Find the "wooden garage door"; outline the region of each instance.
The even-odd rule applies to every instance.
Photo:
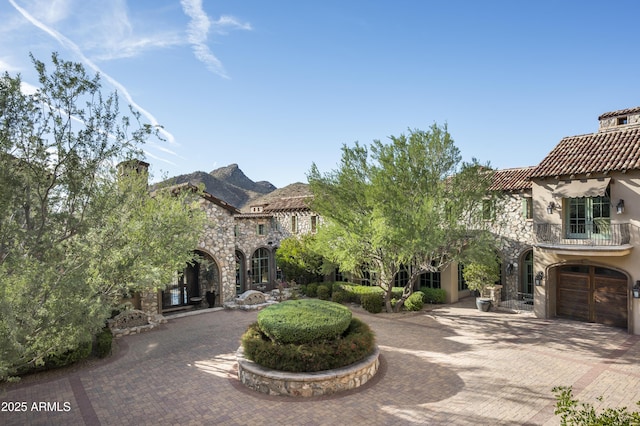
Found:
[[[626,328],[628,315],[627,301],[628,293],[626,276],[618,271],[606,268],[582,265],[564,266],[558,269],[556,308],[556,316],[583,321],[595,322],[618,327]]]

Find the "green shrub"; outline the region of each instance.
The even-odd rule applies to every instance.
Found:
[[[409,311],[420,311],[423,307],[424,303],[423,300],[424,294],[420,291],[416,291],[409,296],[405,301],[404,308]]]
[[[317,295],[318,299],[323,300],[330,300],[331,298],[331,293],[330,288],[328,285],[322,284],[317,286]]]
[[[49,354],[44,360],[44,365],[45,369],[56,368],[66,366],[87,358],[91,355],[93,343],[91,339],[87,339],[76,348],[60,353]]]
[[[355,303],[360,304],[359,297],[355,295],[354,290],[355,285],[351,283],[343,282],[334,282],[332,286],[332,300],[335,301],[333,295],[337,292],[342,293],[337,298],[341,298],[341,303]]]
[[[356,318],[352,318],[347,329],[338,339],[300,344],[278,344],[271,341],[262,331],[258,323],[251,324],[241,339],[245,357],[262,366],[280,371],[299,372],[310,372],[327,370],[343,367],[362,360],[372,353],[375,348],[375,337],[368,325]]]
[[[111,354],[112,342],[113,337],[111,331],[107,326],[101,332],[96,335],[96,355],[100,358],[104,358]]]
[[[367,311],[371,313],[381,313],[384,303],[384,299],[382,291],[378,292],[374,292],[362,294],[360,297],[361,299],[362,307]]]
[[[343,290],[334,290],[332,294],[332,301],[336,303],[341,303],[345,302],[347,293]]]
[[[308,285],[307,283],[305,294],[309,297],[317,297],[317,292],[318,284],[316,283],[309,283]]]
[[[362,296],[364,295],[377,293],[382,294],[383,292],[381,288],[377,287],[357,285],[345,285],[343,287],[349,296],[349,300],[354,303],[362,304]]]
[[[616,426],[621,425],[636,425],[640,424],[640,411],[629,412],[627,407],[615,408],[606,408],[598,414],[591,404],[585,403],[581,403],[573,397],[572,391],[572,387],[559,386],[552,389],[555,394],[556,400],[556,408],[553,414],[561,416],[561,426],[574,425],[578,426],[585,425]],[[640,400],[636,403],[640,407]],[[602,401],[601,396],[598,400]]]
[[[351,311],[345,306],[332,302],[313,299],[304,299],[300,300],[291,300],[272,305],[259,312],[257,318],[261,332],[277,343],[306,343],[328,339],[333,339],[342,334],[349,326],[352,315]]]
[[[446,291],[442,289],[425,287],[421,287],[420,290],[424,295],[423,300],[424,303],[435,304],[441,304],[445,303],[446,299]]]

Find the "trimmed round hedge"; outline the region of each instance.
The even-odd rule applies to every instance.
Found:
[[[297,373],[329,370],[347,366],[363,360],[375,350],[375,337],[368,325],[357,318],[352,318],[346,331],[337,339],[299,344],[283,344],[274,342],[262,332],[257,322],[252,324],[241,338],[245,357],[259,365],[276,370]]]
[[[257,322],[261,331],[274,342],[285,344],[298,344],[335,339],[344,333],[350,325],[352,317],[351,311],[346,307],[337,303],[314,299],[302,299],[300,300],[290,300],[269,306],[258,313]]]

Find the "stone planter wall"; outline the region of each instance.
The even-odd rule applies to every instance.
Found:
[[[108,320],[108,324],[112,334],[116,338],[117,338],[131,334],[136,334],[151,330],[160,324],[168,322],[163,316],[158,314],[157,315],[149,316],[146,312],[138,310],[129,310],[118,315],[113,319]]]
[[[294,373],[278,371],[263,367],[245,358],[241,346],[236,353],[238,364],[238,377],[244,385],[259,392],[271,395],[280,395],[300,397],[308,397],[325,395],[356,388],[363,385],[376,375],[379,365],[379,351],[377,347],[372,355],[360,362],[343,368],[312,373]]]

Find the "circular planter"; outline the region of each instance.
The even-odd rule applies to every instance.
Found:
[[[363,385],[376,375],[379,365],[379,350],[376,346],[374,353],[358,363],[337,369],[310,373],[296,373],[279,371],[263,367],[245,358],[242,346],[235,352],[238,363],[238,378],[246,386],[259,392],[271,395],[281,395],[301,397],[321,396],[356,388]]]
[[[476,297],[476,303],[477,309],[484,312],[488,312],[490,309],[492,304],[491,299],[487,298],[482,298],[478,297],[477,299]]]

